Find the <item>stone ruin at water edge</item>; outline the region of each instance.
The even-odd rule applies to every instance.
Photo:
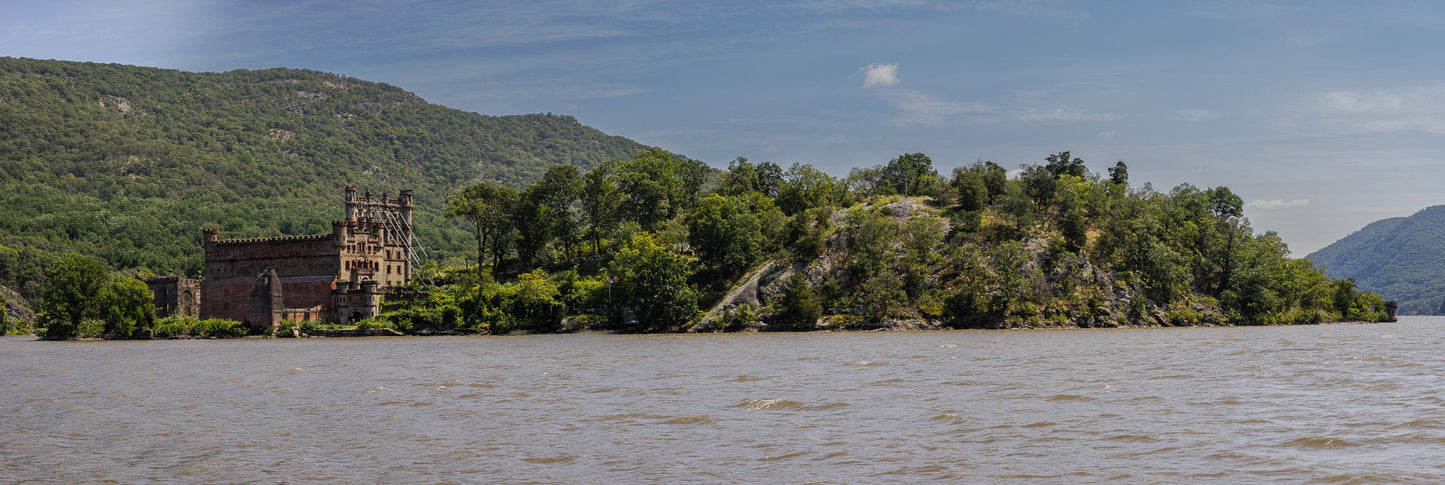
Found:
[[[357,193],[354,185],[345,186],[345,219],[332,222],[332,232],[325,234],[257,238],[221,239],[219,229],[203,229],[204,262],[203,277],[200,281],[171,275],[148,279],[158,316],[179,315],[237,320],[255,329],[278,328],[283,320],[351,323],[378,315],[382,295],[405,298],[407,285],[419,260],[412,229],[413,190],[401,190],[396,198]]]

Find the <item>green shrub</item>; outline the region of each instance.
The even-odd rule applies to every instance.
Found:
[[[195,317],[173,315],[155,320],[154,330],[157,338],[183,338],[187,337],[200,338],[229,338],[247,335],[248,328],[244,323],[232,320],[215,318],[200,320]]]
[[[1203,319],[1203,314],[1181,303],[1172,305],[1165,312],[1165,316],[1171,325],[1181,326],[1184,325],[1197,325],[1201,323]]]
[[[106,331],[106,326],[105,321],[93,318],[87,318],[82,320],[74,336],[84,338],[93,338],[102,336]]]
[[[215,318],[198,321],[191,329],[192,336],[206,338],[206,337],[223,338],[239,337],[247,335],[248,327],[243,323],[234,320]]]
[[[719,323],[723,331],[728,332],[734,332],[742,330],[757,320],[757,313],[752,304],[748,303],[744,303],[734,308],[727,309],[724,313]]]
[[[185,335],[190,327],[196,324],[199,320],[194,317],[190,317],[174,315],[161,318],[156,320],[154,328],[156,337],[161,338],[174,338]]]
[[[801,273],[795,273],[790,276],[775,305],[774,319],[781,330],[803,330],[812,328],[821,316],[822,308],[813,287]]]

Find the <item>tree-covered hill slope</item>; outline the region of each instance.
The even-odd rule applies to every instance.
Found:
[[[1415,315],[1438,313],[1445,298],[1445,206],[1433,206],[1408,217],[1384,219],[1370,224],[1356,232],[1306,257],[1324,268],[1325,273],[1334,278],[1354,278],[1359,287],[1398,301],[1400,314]]]
[[[70,251],[96,256],[116,270],[136,268],[195,275],[201,267],[200,229],[207,226],[222,228],[225,237],[303,234],[329,231],[329,221],[340,218],[341,190],[347,183],[375,192],[416,189],[418,234],[435,257],[458,258],[469,244],[461,225],[442,216],[447,195],[462,184],[480,181],[519,187],[538,178],[550,164],[567,164],[587,168],[608,160],[630,159],[646,147],[625,138],[608,135],[563,115],[486,116],[435,105],[397,87],[314,71],[287,69],[198,73],[121,65],[0,58],[0,266],[0,283],[33,297],[39,274],[60,253]]]

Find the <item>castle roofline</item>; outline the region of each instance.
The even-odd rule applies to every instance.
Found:
[[[262,244],[278,242],[294,242],[317,241],[325,240],[333,236],[331,234],[316,234],[312,235],[285,236],[269,237],[245,238],[217,240],[213,243],[220,246],[232,246]]]

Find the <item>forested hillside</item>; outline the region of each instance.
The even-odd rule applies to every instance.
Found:
[[[201,270],[200,231],[203,226],[220,227],[228,237],[321,233],[329,230],[329,221],[340,217],[341,190],[347,183],[378,192],[412,188],[416,191],[418,234],[433,256],[461,262],[471,241],[460,223],[441,216],[446,197],[457,187],[480,180],[515,188],[537,179],[551,164],[589,168],[608,160],[630,159],[646,147],[622,137],[609,136],[563,115],[486,116],[434,105],[397,87],[320,72],[289,69],[196,73],[120,65],[0,58],[0,269],[0,284],[33,299],[39,290],[38,278],[64,251],[96,256],[114,271],[138,268],[192,275]]]
[[[1325,273],[1335,278],[1353,278],[1360,288],[1378,293],[1398,301],[1400,314],[1425,315],[1439,313],[1445,300],[1445,206],[1433,206],[1408,217],[1391,218],[1378,221],[1306,257],[1324,268]]]

